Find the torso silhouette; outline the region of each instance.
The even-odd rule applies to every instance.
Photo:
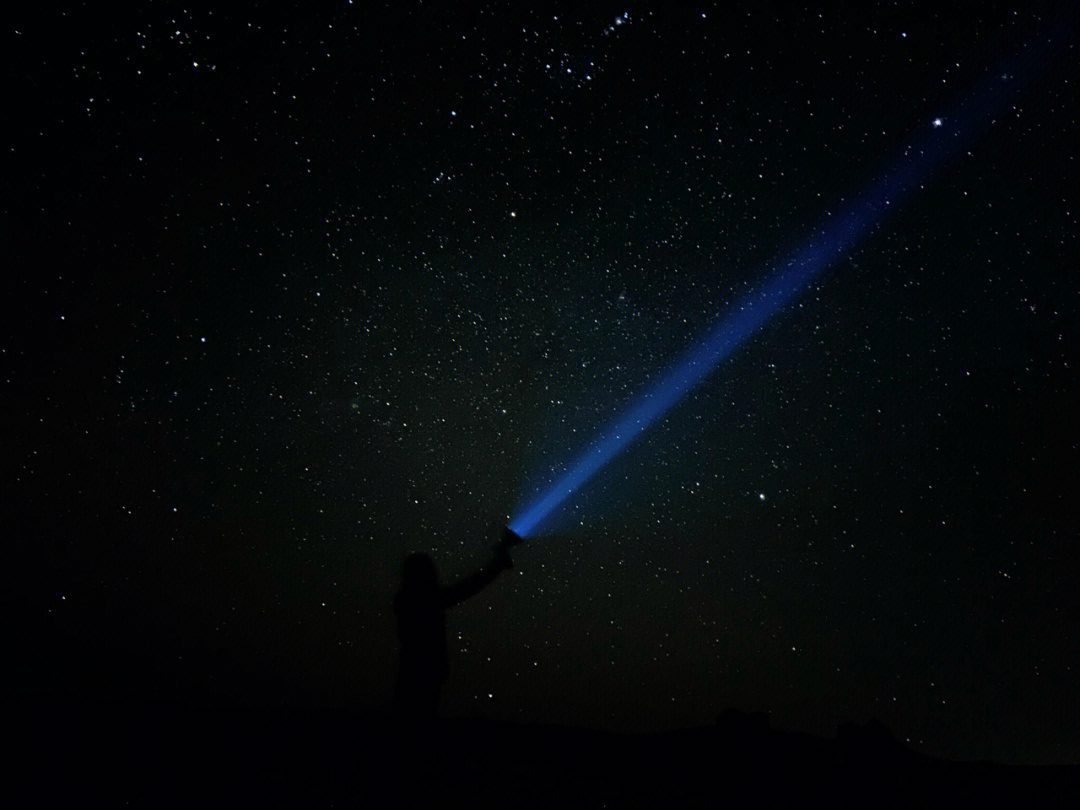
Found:
[[[400,647],[400,663],[394,703],[395,712],[408,716],[430,717],[437,712],[440,691],[449,674],[449,661],[447,648],[445,610],[469,598],[495,579],[505,566],[494,560],[479,571],[452,585],[441,588],[434,564],[426,554],[414,554],[407,559],[403,568],[401,588],[395,596],[394,603]]]

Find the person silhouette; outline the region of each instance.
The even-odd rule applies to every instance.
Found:
[[[476,594],[496,579],[501,572],[514,566],[508,552],[509,547],[521,539],[507,528],[490,561],[479,570],[455,583],[445,586],[440,585],[437,568],[429,555],[422,553],[411,554],[403,563],[401,587],[394,597],[393,606],[396,618],[400,652],[398,676],[395,689],[393,709],[395,716],[409,726],[422,725],[432,722],[437,715],[441,689],[449,674],[449,662],[446,637],[445,611]]]

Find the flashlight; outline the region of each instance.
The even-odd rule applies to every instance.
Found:
[[[507,527],[504,530],[499,546],[506,549],[523,542],[523,538]]]

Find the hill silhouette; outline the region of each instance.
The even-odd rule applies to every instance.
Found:
[[[725,710],[712,725],[664,733],[623,734],[552,725],[532,725],[468,718],[439,720],[423,737],[404,737],[389,715],[269,707],[241,709],[167,703],[91,703],[60,697],[7,706],[9,741],[14,742],[6,793],[13,806],[261,806],[606,807],[717,806],[1052,807],[1076,806],[1080,796],[1080,768],[1073,766],[1009,766],[988,762],[955,762],[926,757],[901,745],[881,723],[843,724],[834,739],[772,729],[766,715]]]

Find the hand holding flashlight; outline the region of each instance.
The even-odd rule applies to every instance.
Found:
[[[509,555],[509,551],[510,547],[521,543],[524,539],[508,528],[504,528],[502,536],[499,543],[495,546],[495,559],[498,565],[505,569],[509,569],[513,567],[513,562]]]

